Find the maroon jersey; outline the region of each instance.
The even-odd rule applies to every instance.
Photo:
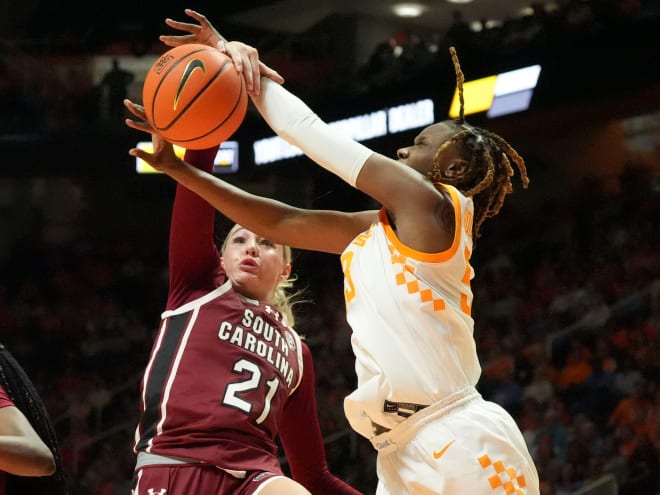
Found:
[[[14,402],[10,399],[6,391],[2,385],[0,385],[0,408],[6,407],[9,406],[14,406]]]
[[[171,221],[169,263],[170,290],[167,304],[142,382],[141,416],[136,433],[134,450],[201,461],[223,468],[240,471],[257,470],[281,472],[277,458],[276,438],[287,401],[300,384],[303,372],[302,344],[296,332],[285,324],[281,314],[271,306],[245,297],[235,292],[220,265],[220,257],[214,242],[214,208],[187,189],[177,186]],[[186,161],[206,164],[209,169],[216,149],[200,152],[188,152]]]

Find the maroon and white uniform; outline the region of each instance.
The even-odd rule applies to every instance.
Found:
[[[2,385],[0,385],[0,408],[11,406],[14,406],[14,402],[10,399],[6,391]]]
[[[279,435],[290,465],[293,477],[314,493],[359,494],[328,471],[316,408],[314,373],[310,350],[274,307],[243,296],[234,291],[220,264],[220,256],[214,242],[214,208],[186,188],[177,185],[171,221],[169,262],[170,286],[168,301],[141,385],[141,414],[135,437],[134,449],[138,456],[147,454],[215,466],[240,477],[253,472],[283,473],[277,458],[277,439]],[[211,169],[216,150],[187,151],[186,161],[207,171]]]

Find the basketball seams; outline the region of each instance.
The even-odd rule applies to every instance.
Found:
[[[164,138],[173,143],[191,149],[203,149],[216,145],[230,137],[239,128],[247,113],[248,98],[244,79],[234,68],[233,63],[229,57],[206,46],[189,44],[176,47],[163,54],[154,64],[148,74],[143,89],[143,98],[146,115],[152,125]],[[192,64],[204,69],[202,74],[188,78],[195,69],[187,70]],[[177,101],[179,106],[173,106],[173,101]],[[201,63],[195,62],[196,57]]]
[[[164,84],[170,81],[169,77],[183,64],[187,64],[189,59],[200,52],[211,52],[211,49],[206,47],[198,49],[186,54],[178,60],[175,60],[174,64],[166,68],[165,72],[159,75],[160,79],[153,93],[151,104],[151,108],[155,110],[156,108],[156,100]],[[165,130],[171,126],[174,120],[165,126],[159,126],[155,124],[156,120],[156,116],[153,110],[152,111],[151,120],[155,128],[160,131]],[[189,103],[179,114],[179,115],[185,112],[185,108],[189,106]],[[226,64],[226,61],[220,69],[220,73]],[[205,90],[208,86],[208,84],[202,88]],[[218,74],[214,75],[215,80]]]
[[[184,144],[188,142],[203,138],[213,134],[215,132],[229,121],[237,116],[235,113],[241,101],[244,96],[243,89],[244,91],[244,85],[243,78],[239,81],[241,82],[240,89],[239,93],[234,105],[229,113],[228,113],[226,118],[215,127],[211,130],[205,134],[200,135],[194,138],[189,139],[179,140],[178,143]],[[231,133],[235,132],[239,126],[242,121],[242,117],[236,125],[236,129],[234,129]]]
[[[147,117],[157,130],[162,129],[155,125],[155,116],[153,111],[155,108],[156,98],[160,91],[162,86],[169,76],[180,64],[185,62],[190,57],[198,53],[205,51],[210,51],[210,48],[206,47],[201,47],[187,54],[179,60],[174,59],[174,64],[169,65],[166,68],[164,73],[158,72],[158,65],[165,56],[165,54],[160,57],[150,70],[145,81],[145,87],[148,80],[148,76],[154,74],[159,78],[158,82],[155,88],[149,105],[144,107],[147,112]]]
[[[214,75],[210,77],[206,84],[196,91],[196,95],[184,106],[176,114],[172,120],[165,126],[156,128],[160,131],[166,131],[179,121],[183,117],[184,117],[189,108],[196,102],[221,75],[227,66],[233,63],[230,61],[226,61]],[[238,99],[232,110],[232,113],[236,107],[242,93],[242,77],[241,80],[241,90],[238,95]],[[181,62],[185,60],[183,58]],[[216,126],[216,129],[220,126]]]

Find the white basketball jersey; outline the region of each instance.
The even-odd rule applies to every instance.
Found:
[[[472,250],[473,202],[453,187],[445,186],[455,205],[455,236],[451,247],[443,252],[430,254],[417,251],[404,245],[397,239],[384,210],[379,211],[379,221],[354,239],[342,254],[342,267],[344,272],[347,319],[352,329],[352,345],[356,357],[357,389],[345,399],[345,414],[352,427],[366,438],[374,437],[372,422],[390,429],[405,418],[395,413],[384,413],[384,400],[429,405],[467,386],[475,386],[481,373],[473,335],[473,321],[471,317],[472,291],[469,283],[475,274],[469,262]]]

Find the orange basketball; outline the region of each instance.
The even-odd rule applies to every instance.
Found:
[[[236,70],[230,58],[217,50],[201,44],[188,44],[173,48],[164,53],[152,66],[146,76],[143,88],[143,104],[147,118],[153,127],[167,140],[188,149],[206,149],[227,140],[239,127],[245,118],[248,100],[243,78]]]

